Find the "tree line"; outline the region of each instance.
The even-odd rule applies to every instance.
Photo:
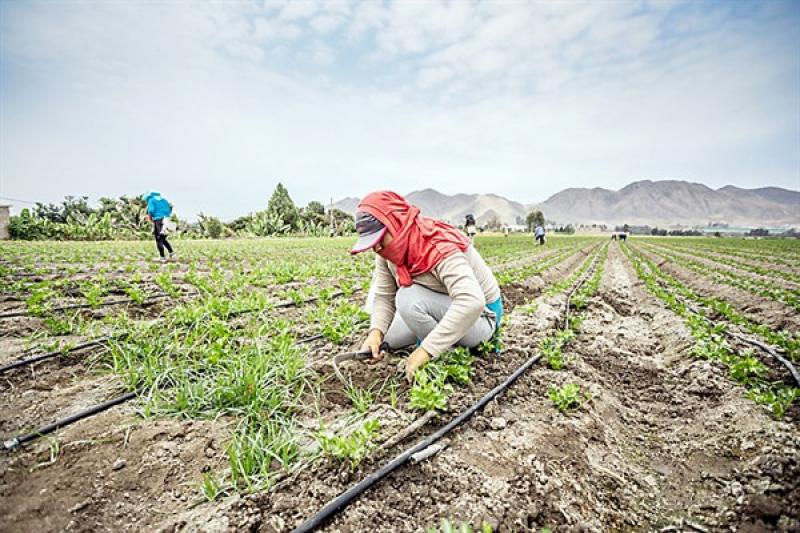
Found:
[[[10,218],[9,232],[12,239],[23,240],[104,240],[147,239],[152,235],[152,225],[147,215],[146,204],[142,197],[121,196],[117,198],[101,197],[96,206],[89,205],[88,197],[67,196],[60,204],[36,203],[34,208],[23,209],[20,214]],[[297,207],[282,183],[278,183],[267,204],[266,208],[235,219],[227,224],[216,217],[200,213],[197,222],[191,223],[181,219],[176,209],[170,218],[176,222],[179,235],[191,238],[257,237],[284,235],[298,235],[319,236],[352,234],[355,230],[353,217],[343,211],[333,208],[327,210],[320,201],[310,201],[306,207]]]

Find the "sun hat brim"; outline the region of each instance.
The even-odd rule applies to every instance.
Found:
[[[357,254],[373,248],[380,242],[388,228],[384,227],[377,231],[369,234],[360,235],[350,252],[352,254]]]

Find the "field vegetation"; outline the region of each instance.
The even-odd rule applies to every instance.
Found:
[[[727,397],[747,402],[759,426],[798,435],[800,388],[787,367],[800,363],[799,319],[800,251],[795,241],[767,241],[649,238],[619,244],[596,236],[552,236],[546,246],[537,246],[529,235],[479,236],[475,243],[502,286],[508,318],[498,338],[474,350],[455,348],[424,367],[409,386],[402,377],[402,352],[375,365],[346,362],[347,387],[335,379],[329,362],[334,355],[355,350],[366,332],[369,317],[363,310],[372,268],[372,256],[347,254],[352,238],[299,238],[180,240],[176,260],[164,263],[152,262],[153,243],[136,241],[80,242],[11,242],[0,244],[2,365],[50,353],[37,363],[2,371],[4,411],[0,431],[7,442],[88,407],[126,395],[131,400],[26,444],[3,457],[2,511],[24,528],[44,527],[35,505],[25,498],[50,485],[63,487],[56,497],[41,491],[36,506],[52,506],[59,528],[103,510],[99,529],[163,527],[170,522],[163,514],[136,514],[137,505],[125,496],[134,482],[143,484],[141,499],[193,526],[208,508],[241,527],[247,513],[230,503],[243,496],[264,525],[279,516],[285,526],[309,515],[324,499],[379,466],[379,461],[459,413],[533,354],[542,355],[524,395],[509,393],[512,403],[533,410],[485,417],[478,432],[533,431],[523,420],[537,412],[559,430],[584,419],[601,420],[600,411],[611,409],[604,386],[618,377],[586,370],[586,343],[603,347],[603,332],[587,341],[587,332],[600,321],[607,330],[644,306],[671,314],[690,340],[675,357],[710,363]],[[419,529],[442,523],[442,530],[493,530],[483,516],[457,516],[440,509],[414,516]],[[73,225],[85,206],[73,199],[69,205],[39,208],[38,218],[68,216],[46,224]],[[142,208],[135,200],[104,201],[105,212],[81,223],[91,228],[127,209]],[[249,232],[279,210],[291,210],[281,192],[271,208],[238,224]],[[716,290],[721,285],[737,291],[777,312],[770,315]],[[107,467],[112,468],[92,492],[73,481]],[[547,512],[529,522],[540,529],[567,521],[565,516]],[[603,355],[608,369],[620,358],[612,343],[592,356]],[[649,514],[649,524],[664,526],[667,514]],[[297,210],[289,225],[301,228],[306,211]],[[598,316],[609,312],[619,316],[604,323]],[[18,222],[31,231],[42,223]],[[631,296],[635,280],[643,294]],[[416,420],[425,423],[405,436]],[[550,494],[555,510],[561,497]],[[707,515],[709,522],[731,520]],[[565,451],[573,444],[566,433]]]

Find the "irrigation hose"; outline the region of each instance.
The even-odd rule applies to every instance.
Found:
[[[112,407],[128,401],[136,397],[136,393],[127,393],[127,394],[117,397],[65,418],[45,426],[33,432],[15,437],[9,440],[4,441],[3,445],[6,451],[13,450],[26,443],[37,439],[42,436],[46,435],[75,422],[106,410]]]
[[[25,359],[18,360],[0,367],[0,375],[10,370],[35,363],[86,348],[101,345],[110,339],[110,337],[103,337],[97,339],[76,345],[65,351],[56,351],[42,354]]]
[[[59,312],[76,309],[95,308],[133,303],[134,299],[117,299],[95,305],[89,304],[73,304],[56,307],[49,309],[49,312]],[[171,298],[171,296],[166,294],[152,296],[142,300],[141,306],[147,306],[151,305],[157,301],[167,298]],[[18,311],[20,312],[15,312],[0,314],[0,319],[5,318],[32,316],[28,311]]]
[[[541,358],[541,353],[530,358],[502,383],[490,391],[477,402],[435,433],[416,445],[401,453],[378,470],[374,472],[327,504],[316,514],[298,527],[292,531],[296,533],[310,532],[321,526],[329,517],[345,507],[366,490],[407,462],[414,455],[424,450],[439,440],[467,420],[490,401],[510,386],[524,373]]]
[[[25,359],[18,360],[0,367],[0,374],[24,366],[30,365],[45,360],[51,359],[63,354],[69,353],[89,347],[102,345],[113,337],[100,338],[77,345],[65,351],[56,351],[42,354]],[[300,340],[298,343],[308,343],[320,339],[324,335],[315,335],[315,336]],[[291,301],[287,301],[276,304],[274,308],[283,308],[298,304]],[[235,312],[229,316],[236,316],[260,310],[261,309],[249,309]],[[305,305],[317,300],[318,296],[303,301],[300,305]],[[341,290],[337,293],[334,293],[330,298],[337,298],[345,294]],[[361,290],[357,288],[353,292]],[[0,315],[1,318],[7,315]]]
[[[741,342],[750,344],[759,348],[765,353],[775,359],[787,369],[798,386],[800,386],[800,374],[794,365],[788,360],[780,355],[770,346],[757,340],[731,331],[727,327],[722,331],[728,336]],[[697,316],[701,318],[708,324],[714,326],[721,324],[727,324],[727,322],[716,322],[710,319],[696,306],[692,305],[683,297],[675,293],[667,283],[661,279],[656,279],[657,283],[683,303],[686,308]]]
[[[726,327],[723,332],[732,338],[745,343],[750,344],[759,348],[768,355],[774,358],[786,368],[790,373],[798,386],[800,387],[800,374],[794,365],[788,360],[780,355],[770,346],[758,340],[731,331]],[[698,316],[705,320],[709,325],[714,326],[718,324],[701,313],[699,309],[687,303],[683,303],[687,308]]]
[[[379,481],[393,472],[408,461],[412,457],[435,443],[454,429],[466,421],[498,395],[512,385],[515,381],[541,358],[543,354],[537,354],[530,358],[513,372],[506,380],[487,393],[477,402],[436,432],[419,443],[396,456],[382,467],[353,486],[328,503],[313,516],[292,531],[295,533],[304,533],[312,531],[323,525],[326,520],[347,506],[356,498]],[[583,277],[573,288],[568,297],[581,286],[587,277]],[[596,263],[590,270],[594,270]]]
[[[73,423],[94,415],[117,405],[124,403],[137,397],[137,392],[130,392],[102,403],[95,405],[75,414],[42,427],[35,431],[30,433],[17,436],[8,440],[4,441],[3,446],[5,451],[13,450],[18,448],[22,445]],[[300,344],[317,340],[322,337],[320,334],[310,337],[298,340]]]

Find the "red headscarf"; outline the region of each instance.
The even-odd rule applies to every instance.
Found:
[[[399,285],[409,287],[412,283],[412,277],[431,271],[445,258],[457,252],[464,252],[469,245],[469,240],[453,226],[429,217],[421,216],[419,208],[408,203],[402,196],[390,191],[379,191],[368,194],[358,205],[357,210],[369,213],[386,226],[393,239],[391,243],[380,251],[380,255],[397,266]]]

